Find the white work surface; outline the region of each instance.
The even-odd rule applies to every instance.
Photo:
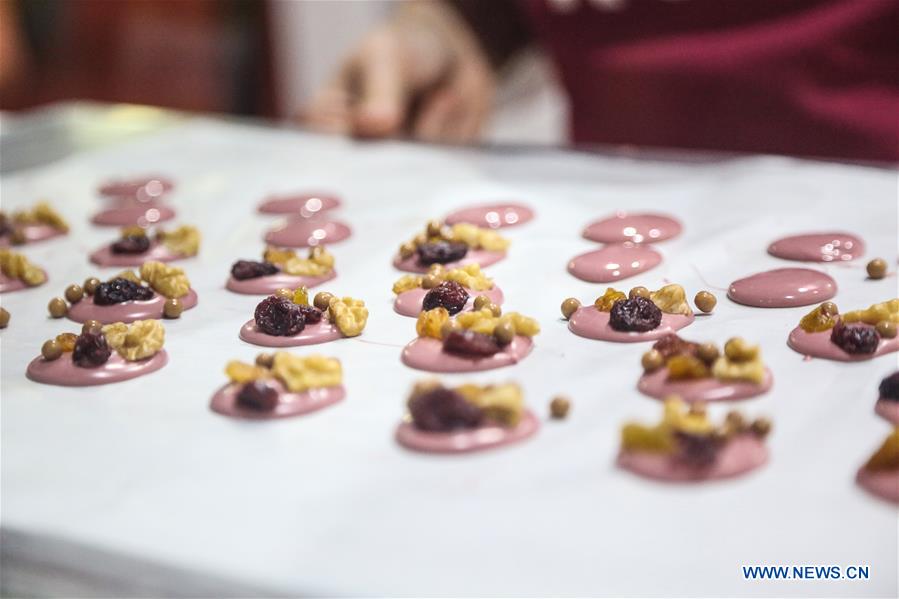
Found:
[[[38,563],[35,579],[47,581],[59,571],[119,586],[116,593],[236,593],[394,595],[895,596],[897,592],[897,510],[855,486],[854,473],[891,430],[872,412],[879,381],[896,367],[896,354],[857,364],[804,359],[786,346],[786,336],[808,308],[763,310],[728,302],[723,290],[732,279],[773,267],[796,266],[765,254],[767,243],[783,234],[836,228],[858,233],[868,242],[868,255],[897,263],[897,177],[894,171],[766,157],[699,163],[654,162],[544,150],[459,151],[396,143],[364,143],[195,119],[138,140],[2,179],[4,211],[47,198],[71,221],[70,236],[24,249],[49,272],[49,284],[1,298],[13,321],[0,335],[2,346],[2,518],[6,582]],[[718,294],[718,309],[682,332],[687,339],[722,341],[735,334],[760,343],[776,382],[770,394],[738,404],[747,414],[773,417],[768,466],[736,480],[688,486],[646,481],[614,467],[620,425],[627,419],[658,420],[661,404],[635,391],[644,345],[604,343],[575,337],[559,317],[558,304],[569,295],[591,302],[605,287],[577,281],[564,270],[569,257],[598,246],[579,237],[585,223],[619,209],[664,211],[684,222],[683,236],[657,245],[665,258],[658,268],[617,285],[656,288],[669,281]],[[523,201],[538,212],[528,225],[502,230],[513,242],[507,259],[487,269],[507,294],[506,308],[536,317],[543,328],[532,354],[516,367],[446,378],[449,382],[518,380],[531,407],[544,419],[554,394],[570,395],[574,407],[566,422],[545,421],[537,436],[519,445],[467,456],[429,456],[403,450],[392,438],[411,384],[429,375],[402,366],[399,351],[414,335],[414,321],[392,312],[393,253],[427,221],[464,205],[494,199]],[[334,215],[353,226],[353,237],[332,247],[339,276],[325,288],[365,299],[371,314],[363,337],[293,351],[334,355],[343,362],[347,397],[341,404],[304,417],[272,422],[243,422],[219,416],[207,408],[211,394],[226,381],[222,367],[231,359],[251,360],[260,350],[237,339],[258,298],[228,293],[223,287],[233,260],[260,256],[262,234],[276,219],[255,214],[255,204],[269,192],[333,188],[345,202]],[[47,318],[46,302],[96,271],[86,255],[117,232],[90,226],[88,218],[100,205],[94,190],[106,179],[147,173],[170,175],[178,185],[170,198],[182,222],[199,224],[204,236],[200,257],[183,263],[201,300],[198,307],[166,325],[170,362],[162,371],[125,383],[81,389],[39,385],[26,379],[25,368],[46,339],[79,325]],[[745,581],[741,565],[868,565],[868,581]],[[896,296],[896,277],[866,282],[863,260],[847,265],[820,265],[839,282],[838,304],[844,311]],[[200,591],[184,580],[192,575],[203,581]],[[733,406],[714,406],[715,417]]]

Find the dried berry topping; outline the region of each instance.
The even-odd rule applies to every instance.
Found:
[[[897,371],[882,380],[879,387],[879,392],[880,398],[885,399],[899,401],[899,371]]]
[[[243,385],[236,397],[236,401],[239,406],[245,408],[258,411],[270,411],[274,410],[278,403],[278,393],[276,389],[262,380],[256,380]]]
[[[610,312],[610,326],[616,331],[632,331],[643,332],[655,329],[661,323],[662,312],[650,299],[640,296],[628,299],[617,301],[613,306]]]
[[[96,305],[111,305],[131,301],[144,301],[152,299],[154,295],[153,291],[149,288],[124,278],[117,278],[107,282],[101,283],[96,287],[93,298]]]
[[[232,277],[237,280],[245,280],[274,274],[278,272],[278,267],[269,262],[262,262],[243,260],[239,260],[232,265],[231,272]]]
[[[501,347],[493,336],[475,332],[467,329],[457,331],[452,331],[448,333],[443,343],[443,348],[446,352],[468,356],[480,357],[493,355],[500,351]]]
[[[72,357],[73,363],[77,366],[84,368],[90,368],[97,367],[107,362],[111,354],[111,350],[108,346],[105,336],[101,333],[93,333],[89,332],[80,334],[75,342]]]
[[[444,281],[435,287],[429,290],[423,299],[422,309],[426,311],[439,307],[444,307],[450,315],[454,315],[462,311],[469,298],[469,294],[463,286],[455,281]]]
[[[416,249],[419,264],[426,266],[433,264],[445,264],[459,260],[465,257],[468,251],[468,246],[461,242],[437,241],[420,244]]]
[[[306,324],[316,324],[322,321],[323,312],[314,306],[300,304],[298,306],[304,318]]]
[[[478,426],[482,419],[482,412],[480,408],[469,402],[460,394],[455,391],[439,387],[411,398],[408,403],[408,407],[414,426],[420,430],[435,432],[445,432],[463,428],[473,428]]]
[[[681,463],[693,468],[707,468],[713,465],[725,440],[721,436],[706,434],[696,434],[678,430],[674,432],[674,439],[676,447],[675,459]]]
[[[149,250],[150,244],[149,238],[145,235],[126,235],[111,245],[111,252],[115,254],[139,254],[144,253]]]
[[[833,327],[830,339],[835,344],[844,350],[847,354],[873,354],[877,349],[880,339],[880,337],[873,327],[861,324],[857,325],[844,325],[841,320]]]
[[[678,335],[671,333],[661,338],[655,342],[652,348],[658,351],[665,360],[676,355],[685,355],[696,356],[699,346],[699,344],[682,339]]]
[[[290,336],[301,332],[305,326],[305,318],[300,306],[287,299],[276,296],[270,296],[258,304],[255,310],[254,317],[257,328],[267,334],[275,336]]]

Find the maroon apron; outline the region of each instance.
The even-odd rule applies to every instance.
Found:
[[[730,150],[899,162],[899,0],[618,0],[528,0],[528,11],[538,36],[554,59],[571,102],[571,129],[574,142]]]

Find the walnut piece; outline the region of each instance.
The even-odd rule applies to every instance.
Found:
[[[510,244],[509,240],[503,237],[497,232],[491,229],[481,228],[471,224],[465,223],[459,223],[451,227],[449,237],[454,241],[459,241],[464,243],[473,249],[483,249],[489,251],[503,251],[507,250]]]
[[[329,303],[329,320],[338,327],[342,334],[348,337],[357,336],[361,334],[366,325],[369,313],[363,301],[349,297],[337,298],[339,297],[332,297]]]
[[[510,384],[479,386],[472,384],[458,386],[455,391],[461,394],[466,400],[482,409],[486,418],[505,426],[513,427],[519,423],[524,413],[524,403],[522,389],[517,384]]]
[[[844,323],[862,322],[867,324],[874,325],[885,321],[899,324],[899,297],[886,301],[874,304],[865,309],[852,311],[846,313],[841,316]]]
[[[201,240],[201,235],[199,231],[196,227],[188,225],[183,225],[171,231],[159,231],[158,236],[165,247],[172,253],[184,256],[194,256],[198,253]]]
[[[12,216],[15,223],[22,225],[36,225],[40,224],[47,225],[63,233],[68,232],[69,227],[65,219],[46,202],[39,202],[30,210],[25,210],[17,212]]]
[[[502,323],[508,323],[512,325],[515,335],[520,335],[532,337],[540,332],[539,324],[533,319],[516,312],[510,312],[503,314],[499,317],[494,316],[490,309],[485,307],[477,311],[464,312],[457,315],[456,321],[462,328],[488,335],[493,335],[495,328]]]
[[[686,295],[684,288],[677,284],[668,284],[656,291],[650,292],[650,298],[662,312],[670,314],[679,314],[687,316],[692,315],[692,310],[687,302]]]
[[[393,293],[397,295],[406,291],[419,288],[421,287],[422,277],[418,275],[413,275],[409,274],[403,276],[395,282],[392,288]]]
[[[295,393],[305,391],[312,388],[334,387],[342,384],[342,370],[340,362],[336,359],[318,355],[312,355],[301,357],[282,351],[274,353],[274,361],[272,372],[285,386],[288,390]]]
[[[256,365],[233,360],[226,365],[225,372],[229,379],[234,383],[247,383],[271,377],[271,372],[266,368]]]
[[[143,280],[147,281],[155,291],[168,298],[178,298],[182,297],[188,293],[190,289],[190,282],[183,270],[177,267],[170,266],[160,262],[154,261],[149,261],[142,264],[140,270],[140,275]]]
[[[416,331],[419,337],[429,337],[440,340],[442,339],[442,326],[451,319],[446,308],[441,306],[430,310],[420,312],[416,324]]]
[[[334,256],[321,247],[311,248],[307,258],[300,258],[295,253],[288,250],[279,250],[272,248],[268,248],[263,256],[265,260],[279,265],[284,273],[296,276],[323,276],[333,271],[335,261]]]
[[[29,286],[34,286],[39,285],[45,282],[47,277],[43,270],[42,270],[29,261],[24,255],[7,249],[0,249],[0,270],[7,277],[20,280]]]
[[[104,326],[102,330],[109,346],[113,349],[124,359],[130,361],[137,361],[152,357],[164,346],[165,334],[163,325],[157,320],[136,320],[129,325],[120,322]]]

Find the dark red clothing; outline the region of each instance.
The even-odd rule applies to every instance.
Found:
[[[523,0],[538,38],[553,58],[571,102],[571,129],[574,142],[743,151],[899,162],[899,0],[621,0],[618,10],[602,9],[602,0]],[[483,1],[480,6],[501,7],[508,3]]]

